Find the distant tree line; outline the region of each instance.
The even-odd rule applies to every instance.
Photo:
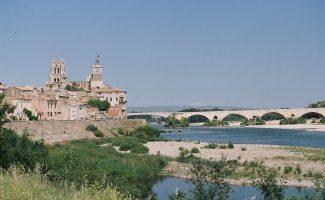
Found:
[[[324,108],[325,106],[325,101],[317,101],[319,102],[313,103],[308,105],[308,108]]]

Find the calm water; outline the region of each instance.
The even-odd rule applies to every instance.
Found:
[[[189,192],[192,186],[192,184],[184,179],[176,177],[166,177],[158,182],[154,185],[153,190],[158,196],[158,199],[164,200],[168,199],[169,194],[174,193],[176,189],[180,190],[184,192]],[[261,195],[259,191],[257,191],[254,187],[250,186],[236,186],[234,185],[230,194],[229,195],[231,200],[239,200],[250,199],[255,196],[257,200],[258,199],[261,199]],[[292,187],[288,187],[285,191],[285,195],[290,196],[294,195],[301,196],[305,194],[305,193],[309,193],[313,191],[312,190],[308,188],[309,189],[304,189]]]
[[[325,132],[321,132],[300,130],[273,129],[253,128],[215,128],[193,127],[188,128],[182,128],[180,134],[175,128],[173,133],[163,133],[162,136],[163,138],[175,140],[180,139],[190,141],[198,141],[226,143],[231,142],[236,144],[265,144],[282,145],[297,146],[310,147],[325,148]],[[163,127],[160,125],[153,125],[156,127]]]
[[[282,145],[297,146],[310,147],[325,148],[325,132],[318,132],[299,130],[273,129],[247,128],[215,128],[193,127],[188,128],[181,128],[182,132],[178,132],[179,129],[171,129],[174,131],[170,133],[163,133],[162,137],[167,139],[176,140],[180,139],[188,141],[199,141],[223,143],[227,143],[230,141],[235,144],[265,144]],[[168,199],[168,194],[175,192],[176,188],[183,191],[189,191],[191,187],[191,183],[184,179],[175,177],[166,177],[158,181],[153,187],[153,191],[157,193],[159,199]],[[249,199],[256,196],[258,200],[261,196],[260,192],[251,186],[232,186],[232,191],[230,194],[230,199]],[[286,190],[286,195],[302,195],[306,192],[310,192],[312,189],[304,189],[292,187],[288,187]],[[157,128],[163,128],[163,125],[151,125]]]

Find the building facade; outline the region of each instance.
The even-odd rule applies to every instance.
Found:
[[[127,115],[127,91],[112,87],[110,85],[104,84],[103,75],[103,66],[99,61],[99,56],[97,56],[95,64],[92,65],[91,73],[86,81],[69,81],[66,70],[65,60],[61,59],[51,61],[49,78],[44,87],[36,88],[29,86],[25,86],[21,87],[17,86],[12,86],[8,87],[1,84],[0,93],[4,93],[6,96],[6,100],[16,107],[15,112],[16,118],[22,120],[28,120],[23,111],[25,108],[32,112],[40,120],[67,120],[96,119],[125,119]],[[93,107],[87,103],[92,99],[107,100],[111,105],[108,111],[99,111],[97,107]]]

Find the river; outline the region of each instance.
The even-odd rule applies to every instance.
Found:
[[[235,144],[265,144],[280,145],[297,146],[308,147],[325,148],[325,132],[321,132],[300,130],[255,128],[217,128],[195,127],[188,127],[190,128],[170,129],[173,132],[166,133],[162,133],[161,136],[166,139],[188,141],[198,141],[222,143],[227,143],[230,141]],[[158,194],[158,199],[168,199],[168,194],[175,192],[176,188],[183,191],[188,192],[192,185],[188,180],[176,177],[165,177],[156,182],[153,187],[153,191]],[[234,185],[230,194],[230,199],[249,199],[256,196],[258,200],[261,196],[260,192],[251,186],[236,186]],[[303,189],[294,187],[287,187],[285,191],[286,195],[302,195],[306,192],[310,192],[312,190],[307,188]],[[155,124],[151,126],[162,129],[164,126]]]
[[[265,144],[280,145],[297,146],[308,147],[325,148],[325,132],[300,130],[288,129],[280,129],[258,128],[217,128],[195,127],[189,127],[191,128],[173,129],[174,131],[170,133],[163,133],[162,137],[166,139],[176,140],[180,139],[186,141],[201,141],[208,142],[227,143],[230,141],[235,144]],[[155,125],[153,127],[162,128],[162,125]],[[177,130],[181,130],[183,132],[178,132]]]

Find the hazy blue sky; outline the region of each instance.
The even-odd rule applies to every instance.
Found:
[[[294,107],[304,106],[311,102],[325,98],[325,0],[226,0],[222,1],[212,0],[167,0],[155,1],[151,0],[81,1],[28,1],[0,0],[0,81],[10,85],[43,85],[48,78],[51,60],[55,58],[66,58],[69,80],[85,80],[90,71],[96,55],[100,54],[105,74],[105,82],[128,91],[129,97],[129,105],[138,106],[155,105],[231,105],[262,108],[289,106]]]

